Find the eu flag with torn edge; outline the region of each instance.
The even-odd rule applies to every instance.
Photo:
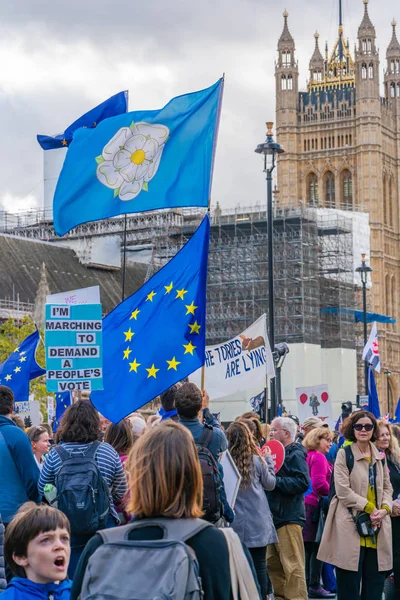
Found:
[[[37,135],[37,141],[44,150],[49,150],[61,148],[69,146],[73,138],[74,132],[80,128],[94,128],[104,119],[127,112],[128,106],[128,91],[122,91],[103,102],[80,117],[66,129],[63,133],[52,136],[42,135]]]
[[[174,384],[184,378],[204,364],[205,356],[206,290],[208,249],[210,226],[207,215],[195,233],[182,249],[159,271],[135,293],[119,305],[103,319],[103,366],[104,390],[91,392],[91,401],[99,412],[114,423],[143,406]]]
[[[41,338],[38,329],[28,336],[0,366],[0,385],[4,385],[10,388],[14,394],[15,401],[27,401],[29,398],[29,381],[36,378],[46,373],[46,370],[39,366],[36,360],[36,350]]]
[[[174,98],[161,110],[131,112],[104,120],[94,129],[79,129],[75,132],[58,181],[53,202],[54,225],[56,233],[61,237],[77,225],[122,214],[178,207],[208,207],[211,190],[212,170],[215,151],[223,86],[223,78],[207,89]]]

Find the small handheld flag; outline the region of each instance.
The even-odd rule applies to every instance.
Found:
[[[72,396],[71,392],[62,392],[55,395],[56,404],[55,417],[53,424],[53,432],[56,432],[60,425],[61,420],[66,410],[72,403]]]
[[[223,85],[222,79],[208,89],[174,98],[161,110],[131,112],[102,121],[95,129],[80,129],[75,132],[73,141],[68,151],[55,191],[53,207],[55,232],[61,236],[77,225],[122,214],[178,207],[208,207]]]
[[[368,341],[364,349],[363,353],[362,358],[370,364],[376,372],[380,373],[380,362],[379,349],[378,338],[377,325],[374,321]]]
[[[90,393],[92,402],[99,412],[114,423],[141,407],[204,364],[205,356],[206,288],[208,248],[210,224],[207,215],[195,233],[182,249],[159,271],[134,294],[116,307],[103,321],[103,368],[104,390]]]
[[[381,413],[376,385],[374,376],[373,371],[371,367],[369,367],[368,372],[368,411],[372,413],[377,419],[381,417]]]
[[[0,365],[0,384],[8,387],[13,391],[14,395],[15,401],[27,401],[29,398],[29,381],[47,373],[36,361],[36,350],[41,337],[37,328],[33,333],[28,336],[14,351],[5,362]]]
[[[95,127],[102,121],[107,118],[126,113],[128,106],[128,91],[122,91],[108,99],[83,115],[68,127],[63,133],[53,136],[41,135],[37,135],[38,144],[45,150],[49,150],[68,147],[73,139],[74,132],[81,127],[90,129]]]

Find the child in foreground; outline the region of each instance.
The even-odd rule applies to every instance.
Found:
[[[6,530],[4,550],[6,563],[14,575],[6,590],[1,596],[1,600],[25,600],[35,598],[49,600],[69,600],[72,582],[67,579],[67,572],[70,556],[70,526],[67,517],[60,511],[46,505],[37,505],[32,502],[27,502],[20,509],[9,525]]]

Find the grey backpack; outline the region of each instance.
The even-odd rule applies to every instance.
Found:
[[[184,542],[204,529],[213,525],[199,519],[166,519],[160,518],[137,521],[124,526],[105,530],[98,532],[104,542],[89,559],[83,581],[80,600],[201,600],[203,595],[199,573],[199,567],[194,551]],[[128,539],[130,530],[151,526],[160,528],[163,532],[163,538],[159,540],[139,541]]]

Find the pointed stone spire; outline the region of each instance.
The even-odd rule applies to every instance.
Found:
[[[287,45],[288,43],[293,45],[294,47],[294,41],[288,27],[288,18],[289,14],[285,8],[284,14],[283,12],[284,22],[284,27],[278,43],[278,46],[282,44],[282,43]]]
[[[365,7],[364,12],[364,16],[358,30],[358,37],[369,36],[376,37],[375,28],[370,19],[368,10],[368,6],[369,0],[363,0],[364,6]]]
[[[386,54],[387,58],[400,58],[400,44],[397,38],[396,29],[397,22],[396,22],[394,18],[391,24],[393,29],[392,38],[390,43],[387,49],[387,53]]]
[[[315,41],[315,49],[310,61],[310,69],[312,69],[316,67],[321,68],[323,67],[324,63],[324,59],[321,53],[318,40],[319,40],[319,33],[316,31],[314,35]]]
[[[35,299],[33,315],[31,316],[39,329],[43,329],[45,320],[45,312],[46,296],[50,294],[50,292],[47,280],[46,269],[45,263],[43,261],[42,265],[41,276],[36,295]]]

